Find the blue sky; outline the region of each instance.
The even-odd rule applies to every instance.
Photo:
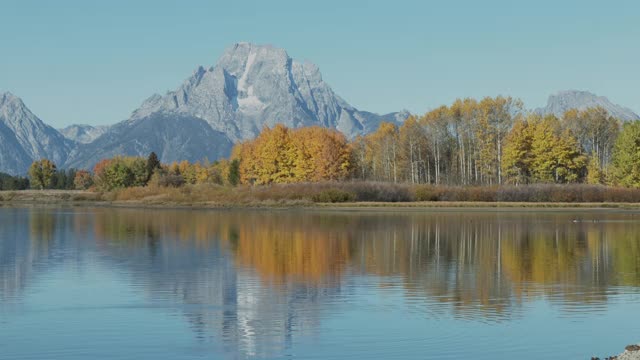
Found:
[[[501,94],[519,97],[530,107],[542,106],[550,93],[568,89],[589,90],[640,112],[640,2],[636,0],[590,1],[557,0],[411,1],[230,1],[111,0],[107,1],[66,0],[0,0],[0,91],[10,91],[21,97],[32,110],[45,121],[57,127],[73,123],[106,124],[124,120],[147,96],[176,88],[199,65],[212,66],[225,48],[239,41],[266,43],[285,48],[293,58],[311,61],[319,65],[324,78],[341,97],[360,109],[383,113],[404,109],[419,113],[462,97],[478,97]]]

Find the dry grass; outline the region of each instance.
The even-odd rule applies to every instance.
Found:
[[[376,207],[385,206],[408,207],[595,207],[637,207],[640,202],[640,190],[633,189],[585,185],[553,185],[458,187],[398,184],[370,182],[327,182],[315,183],[276,184],[265,186],[245,186],[231,187],[211,184],[187,185],[178,188],[154,186],[126,188],[106,193],[99,193],[84,191],[37,190],[0,192],[0,202],[8,203],[19,202],[33,203],[88,202],[110,203],[122,205],[228,207],[240,206],[282,207],[332,204],[337,207]]]
[[[548,184],[537,184],[522,186],[498,186],[446,187],[442,186],[438,187],[423,185],[414,187],[415,201],[460,201],[483,202],[515,202],[538,203],[542,202],[559,203],[599,203],[603,202],[620,203],[640,203],[640,189],[623,188],[581,184],[560,185]]]
[[[358,202],[371,203],[386,203],[439,202],[450,203],[466,202],[481,203],[544,203],[565,204],[586,203],[590,204],[607,203],[640,203],[640,190],[634,189],[587,185],[545,185],[513,186],[456,187],[421,185],[395,184],[371,182],[343,182],[337,183],[318,183],[277,184],[265,186],[250,186],[228,187],[217,185],[189,185],[178,188],[155,187],[133,188],[124,189],[108,194],[108,199],[116,201],[140,201],[151,203],[245,205],[271,203],[354,203]]]
[[[236,205],[267,204],[310,204],[316,202],[329,202],[380,201],[387,202],[410,201],[414,199],[409,186],[403,185],[376,183],[353,183],[349,182],[341,183],[328,183],[311,183],[277,184],[265,186],[246,186],[230,187],[210,184],[188,185],[177,188],[152,186],[123,189],[107,194],[106,199],[114,201],[141,201],[145,203],[206,204]]]
[[[102,201],[101,194],[89,191],[69,190],[20,190],[16,191],[0,191],[0,203],[26,203],[47,204],[58,203],[81,202],[91,202]]]

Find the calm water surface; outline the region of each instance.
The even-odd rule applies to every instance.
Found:
[[[519,359],[580,359],[617,353],[627,344],[640,341],[640,214],[628,212],[598,211],[565,212],[469,210],[335,212],[325,211],[202,211],[176,210],[0,208],[0,359],[356,359],[497,359],[512,356]]]

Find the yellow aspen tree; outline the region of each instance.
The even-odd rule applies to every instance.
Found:
[[[517,185],[528,183],[531,175],[532,153],[532,142],[533,134],[532,130],[535,126],[537,120],[533,117],[528,120],[517,120],[512,129],[505,139],[505,144],[501,167],[505,178],[505,182]]]
[[[370,159],[368,142],[366,138],[362,136],[358,136],[351,142],[350,147],[352,156],[353,168],[353,175],[357,178],[361,180],[365,180],[371,176],[371,171],[372,165]]]
[[[599,160],[596,154],[592,153],[589,159],[587,167],[587,174],[586,181],[588,184],[597,185],[604,184],[604,174],[601,170]]]
[[[398,138],[398,131],[396,125],[388,122],[382,122],[379,127],[378,130],[369,136],[371,142],[374,159],[374,171],[378,171],[379,180],[381,180],[397,182],[398,178],[398,159],[399,155]]]
[[[56,165],[51,161],[47,159],[42,159],[33,162],[30,167],[28,171],[30,180],[35,187],[42,190],[50,186],[53,178],[56,172]]]
[[[448,152],[448,146],[450,142],[450,135],[448,129],[448,124],[449,110],[446,106],[442,106],[427,113],[420,119],[420,123],[431,147],[430,152],[433,161],[428,162],[433,166],[433,181],[436,185],[442,183],[442,172],[446,167],[446,155]],[[431,166],[429,166],[427,172],[427,182],[431,182],[432,177],[430,170]]]
[[[414,116],[409,116],[402,125],[399,130],[399,142],[400,154],[399,152],[400,163],[399,167],[402,174],[402,178],[412,183],[419,183],[424,173],[424,157],[427,144],[423,131],[417,120]]]
[[[640,188],[640,121],[634,121],[625,123],[618,138],[615,143],[612,159],[610,175],[613,184],[629,187]]]

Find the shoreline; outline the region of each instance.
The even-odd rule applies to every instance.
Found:
[[[640,344],[635,344],[631,345],[628,345],[625,347],[625,351],[617,355],[612,356],[603,358],[602,360],[640,360]],[[592,360],[600,360],[600,358],[596,357],[592,357]]]
[[[375,211],[396,210],[409,211],[432,210],[489,210],[498,211],[502,209],[507,210],[527,211],[598,210],[640,211],[640,203],[610,202],[493,202],[471,201],[432,201],[388,202],[370,201],[330,203],[315,202],[308,200],[258,200],[247,202],[184,201],[165,201],[155,198],[147,198],[128,200],[109,200],[105,194],[91,191],[73,190],[21,190],[19,191],[0,191],[0,207],[25,205],[34,206],[46,205],[85,206],[122,208],[179,209],[289,209],[314,210],[357,211]]]
[[[387,212],[391,211],[436,213],[441,212],[508,212],[524,213],[529,212],[557,212],[570,211],[586,213],[591,212],[613,212],[640,213],[640,203],[574,203],[552,202],[478,202],[470,201],[442,202],[355,202],[333,203],[316,203],[309,201],[281,201],[269,200],[244,203],[186,202],[171,202],[156,198],[128,200],[108,200],[108,194],[89,191],[67,190],[26,190],[22,191],[0,191],[0,208],[7,207],[39,208],[54,207],[86,207],[122,209],[177,210],[236,210],[259,211],[286,211],[291,210],[341,212]],[[622,353],[603,358],[590,357],[599,360],[640,360],[640,347],[634,348],[630,344]]]

